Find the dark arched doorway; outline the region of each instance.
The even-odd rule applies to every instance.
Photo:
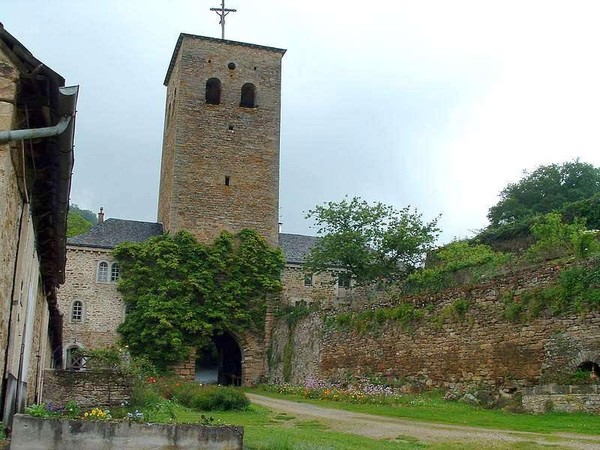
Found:
[[[577,368],[578,372],[589,373],[589,377],[592,379],[599,379],[600,377],[600,367],[596,362],[590,361],[585,361],[578,366]]]
[[[198,351],[195,367],[195,380],[199,383],[241,386],[242,376],[242,357],[240,348],[236,341],[229,333],[226,332],[220,335],[215,335],[212,339],[211,343],[204,348]]]

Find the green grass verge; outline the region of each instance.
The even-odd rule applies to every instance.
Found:
[[[519,431],[546,433],[566,432],[593,435],[600,435],[600,415],[580,413],[562,413],[556,412],[539,415],[520,413],[512,413],[502,410],[489,410],[475,407],[461,403],[444,401],[440,392],[431,392],[415,395],[404,395],[395,405],[384,405],[354,404],[330,401],[312,400],[300,396],[284,395],[257,389],[248,389],[247,392],[278,398],[313,404],[326,407],[390,417],[408,418],[422,421]]]
[[[331,431],[324,425],[317,421],[303,421],[285,413],[273,412],[257,405],[253,405],[248,411],[226,412],[215,412],[205,413],[205,416],[210,416],[220,423],[240,425],[244,427],[244,450],[376,450],[402,450],[430,448],[410,438],[391,440],[377,440],[355,435]],[[177,423],[202,423],[201,414],[183,407],[177,407],[175,411]]]
[[[478,450],[482,449],[493,450],[538,450],[552,448],[563,448],[538,445],[532,442],[511,443],[459,442],[447,442],[427,444],[407,436],[399,436],[391,440],[378,440],[356,435],[332,431],[318,421],[305,421],[285,413],[271,411],[266,408],[253,404],[248,411],[228,412],[215,412],[205,413],[220,423],[240,425],[244,427],[244,450],[415,450],[420,449],[443,450]],[[201,413],[177,405],[175,409],[177,423],[202,423]]]

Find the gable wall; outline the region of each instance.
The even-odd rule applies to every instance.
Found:
[[[90,349],[107,347],[117,343],[118,339],[117,327],[124,319],[124,305],[115,283],[103,283],[97,282],[97,268],[100,261],[107,261],[110,265],[114,260],[111,256],[109,250],[99,249],[91,249],[70,246],[67,251],[66,282],[58,289],[58,298],[59,308],[63,316],[63,352],[71,345],[76,344]],[[71,307],[74,300],[84,301],[83,323],[71,323]]]

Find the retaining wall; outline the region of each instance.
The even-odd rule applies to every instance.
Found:
[[[522,396],[523,407],[526,411],[536,413],[542,413],[550,411],[600,413],[600,385],[596,384],[590,385],[566,385],[548,384],[522,389]]]
[[[243,427],[221,427],[198,425],[144,424],[125,422],[79,421],[64,419],[42,419],[24,415],[16,415],[14,419],[11,446],[11,450],[49,450],[75,448],[79,450],[154,450],[162,449],[177,450],[243,450]]]
[[[337,327],[326,318],[355,309],[375,309],[398,304],[400,300],[376,299],[359,307],[321,309],[290,327],[284,317],[275,321],[269,361],[269,376],[271,381],[304,382],[309,368],[310,374],[325,379],[345,380],[350,376],[373,376],[388,379],[416,380],[430,386],[451,387],[456,384],[484,383],[499,386],[513,385],[517,387],[566,380],[576,372],[578,365],[587,361],[600,362],[600,313],[552,315],[549,311],[542,311],[538,317],[514,321],[505,318],[505,298],[518,303],[523,293],[550,284],[556,280],[563,266],[558,263],[515,271],[479,284],[462,286],[436,293],[403,297],[400,301],[414,305],[423,317],[404,325],[391,319],[362,330]],[[468,309],[459,315],[454,308],[458,301],[468,304]]]

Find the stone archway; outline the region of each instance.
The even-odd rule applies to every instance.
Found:
[[[194,380],[202,383],[239,386],[242,384],[242,350],[234,337],[228,331],[222,334],[213,336],[210,344],[197,352],[195,363],[195,373]]]
[[[265,344],[264,339],[249,332],[237,334],[225,331],[223,334],[214,336],[211,344],[205,349],[200,349],[196,352],[186,361],[173,367],[175,373],[187,381],[194,381],[203,382],[202,378],[208,383],[250,386],[258,383],[265,374]],[[223,354],[218,353],[221,349]]]

